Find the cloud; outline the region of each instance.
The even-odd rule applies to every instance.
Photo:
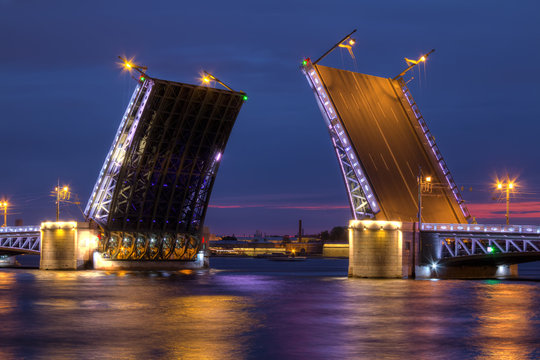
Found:
[[[504,218],[506,211],[505,204],[499,203],[469,203],[467,206],[471,214],[477,218],[484,219],[496,219]],[[540,219],[540,201],[533,201],[529,202],[510,202],[510,218],[516,218],[531,219],[533,218]]]

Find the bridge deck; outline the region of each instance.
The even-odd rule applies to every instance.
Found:
[[[400,84],[393,80],[316,65],[317,70],[341,119],[377,197],[381,209],[375,219],[386,220],[415,221],[417,217],[417,206],[418,192],[417,177],[420,166],[426,175],[430,175],[435,183],[446,184],[445,176],[432,153],[427,151],[423,135],[418,133],[415,115],[404,99]],[[423,220],[429,222],[465,223],[466,220],[451,192],[446,188],[433,189],[432,193],[423,196]]]

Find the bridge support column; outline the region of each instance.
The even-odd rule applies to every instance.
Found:
[[[41,241],[40,264],[40,269],[49,270],[75,270],[88,268],[92,268],[92,255],[98,244],[97,230],[91,228],[89,222],[46,222],[41,224]]]
[[[412,267],[410,262],[411,248],[414,233],[412,223],[405,223],[393,221],[351,220],[349,224],[349,277],[378,278],[403,278],[411,275]]]

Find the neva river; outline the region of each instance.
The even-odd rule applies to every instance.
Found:
[[[287,263],[247,258],[211,258],[212,270],[200,271],[162,272],[42,271],[34,269],[0,269],[0,359],[9,359],[334,359],[540,359],[540,267],[538,263],[519,266],[523,279],[516,281],[456,281],[372,280],[347,278],[347,260],[325,259],[309,259],[304,262]]]

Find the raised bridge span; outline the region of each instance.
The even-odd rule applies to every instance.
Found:
[[[409,267],[408,276],[414,276],[416,266],[443,264],[450,266],[503,265],[539,260],[540,238],[539,228],[532,226],[509,226],[468,224],[470,215],[447,165],[402,75],[392,79],[323,66],[306,59],[301,68],[312,90],[328,130],[342,173],[353,217],[351,229],[361,239],[367,239],[369,245],[361,244],[349,252],[360,259],[363,276],[386,276],[387,272],[372,269],[387,266],[374,259],[396,256],[394,276],[403,272],[402,267]],[[388,231],[399,230],[392,249],[383,247],[378,249],[376,243],[382,236],[374,231]],[[428,186],[422,180],[430,178]],[[350,243],[357,237],[351,235]],[[376,225],[371,229],[373,220]]]
[[[343,174],[354,219],[371,218],[379,220],[416,221],[418,212],[418,178],[419,170],[433,178],[433,183],[445,185],[432,189],[432,196],[426,197],[423,204],[422,220],[426,222],[465,223],[469,215],[458,189],[442,156],[409,90],[403,81],[363,74],[308,63],[302,69],[312,89],[328,128]]]

